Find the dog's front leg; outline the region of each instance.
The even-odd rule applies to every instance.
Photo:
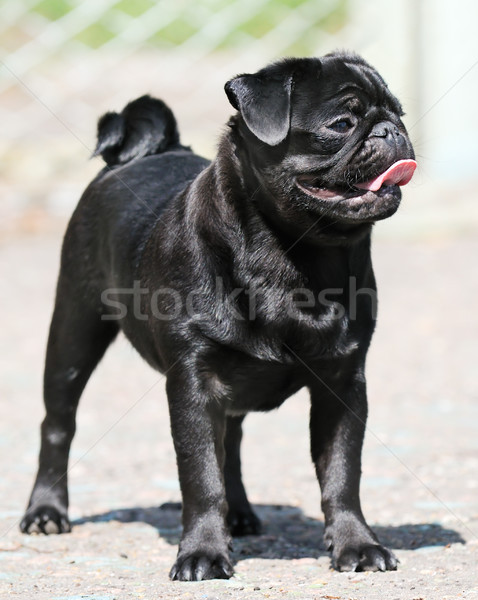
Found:
[[[386,548],[380,545],[375,535],[366,522],[361,509],[359,494],[361,470],[361,454],[367,415],[367,404],[365,382],[362,373],[350,376],[348,385],[334,383],[333,381],[315,385],[311,391],[311,413],[310,424],[312,456],[321,488],[322,496],[322,507],[325,518],[325,541],[328,549],[332,551],[334,567],[342,571],[383,570],[396,570],[397,561],[393,554]]]
[[[171,426],[177,459],[179,477],[183,502],[183,532],[176,561],[171,570],[170,576],[173,580],[190,581],[232,577],[233,571],[229,558],[230,536],[226,523],[227,506],[223,474],[224,460],[224,437],[226,420],[224,411],[217,399],[208,397],[197,378],[190,374],[177,372],[168,375],[167,389],[171,420]]]

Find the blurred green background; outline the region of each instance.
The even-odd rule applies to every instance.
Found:
[[[232,3],[228,0],[204,0],[206,1],[183,4],[184,9],[170,22],[163,23],[159,20],[157,29],[149,35],[145,36],[144,43],[148,46],[165,49],[173,49],[201,31],[207,24],[210,13],[217,13],[229,9]],[[260,39],[280,24],[289,14],[291,10],[302,10],[310,3],[305,0],[275,0],[272,2],[258,3],[258,11],[236,26],[226,30],[223,38],[217,46],[217,50],[240,48],[247,38]],[[100,48],[120,34],[129,17],[140,18],[159,3],[152,0],[119,1],[115,3],[96,21],[71,38],[93,49]],[[331,4],[330,9],[323,14],[310,14],[309,26],[303,35],[294,40],[286,50],[287,55],[307,55],[314,51],[317,43],[317,37],[322,30],[333,34],[345,24],[347,17],[347,0],[339,0]],[[32,6],[32,11],[50,20],[58,20],[67,15],[76,3],[65,0],[44,0]]]

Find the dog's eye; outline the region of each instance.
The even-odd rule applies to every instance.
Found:
[[[333,123],[329,126],[329,128],[339,133],[344,133],[346,132],[353,127],[353,124],[351,120],[347,118],[343,118]]]

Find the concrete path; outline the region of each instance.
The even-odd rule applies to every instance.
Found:
[[[412,600],[478,599],[478,293],[478,236],[422,242],[376,240],[374,254],[380,301],[379,323],[368,362],[370,417],[364,454],[362,497],[365,514],[383,542],[393,548],[400,560],[398,572],[341,574],[332,571],[321,539],[323,527],[318,488],[308,452],[307,396],[301,392],[274,414],[247,417],[244,447],[244,475],[249,494],[265,524],[263,536],[235,541],[236,574],[232,580],[186,584],[169,582],[167,575],[176,553],[180,528],[179,493],[162,378],[143,363],[123,338],[116,342],[89,383],[80,407],[78,430],[71,457],[70,483],[72,534],[59,536],[22,536],[17,528],[34,478],[39,442],[39,424],[42,417],[41,382],[44,351],[58,265],[60,234],[54,236],[13,238],[0,247],[1,300],[0,359],[0,598],[51,600],[193,599]]]

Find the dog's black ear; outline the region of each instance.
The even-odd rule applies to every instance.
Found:
[[[290,115],[292,80],[292,76],[272,75],[262,72],[252,75],[247,74],[239,76],[227,82],[225,86],[225,91],[232,106],[240,112],[249,130],[260,140],[271,146],[275,146],[282,142],[287,136],[290,128]]]

